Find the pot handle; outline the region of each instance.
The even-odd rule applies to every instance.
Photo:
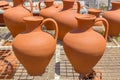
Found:
[[[42,26],[44,24],[49,21],[53,22],[54,24],[55,32],[54,36],[55,40],[57,40],[58,34],[58,27],[57,23],[54,19],[50,18],[45,18],[47,19],[44,19],[40,25]]]
[[[109,27],[109,24],[107,20],[104,18],[96,18],[95,23],[99,21],[102,21],[104,25],[105,29],[104,37],[106,41],[107,39]]]
[[[33,4],[32,0],[28,0],[30,1],[31,13],[32,16],[33,14],[33,5],[31,4]]]
[[[32,16],[33,14],[33,5],[31,4],[33,4],[32,0],[29,0],[30,4],[31,11],[30,12]],[[26,0],[24,0],[24,1],[25,1]]]
[[[44,0],[39,0],[38,5],[38,9],[41,10],[41,6],[40,8],[41,2],[44,2]]]
[[[41,6],[40,8],[41,2],[39,1],[38,5],[38,9],[41,10]]]
[[[77,13],[80,13],[80,10],[81,6],[79,1],[77,1]]]

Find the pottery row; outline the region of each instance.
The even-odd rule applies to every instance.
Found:
[[[66,55],[73,66],[76,72],[85,75],[93,72],[93,68],[97,63],[103,55],[106,45],[107,37],[109,33],[110,36],[110,30],[108,33],[109,27],[109,23],[108,25],[109,19],[104,15],[108,13],[107,12],[103,14],[105,18],[100,18],[99,15],[101,11],[102,10],[94,9],[89,9],[89,14],[80,14],[79,12],[81,8],[80,3],[76,1],[77,5],[77,9],[76,13],[73,9],[73,7],[75,0],[62,0],[63,4],[64,5],[54,5],[54,1],[52,0],[45,0],[44,2],[46,6],[45,8],[40,8],[41,1],[39,4],[40,16],[33,16],[32,11],[33,13],[32,0],[29,0],[31,9],[30,11],[23,6],[24,0],[13,0],[14,6],[11,8],[6,10],[4,14],[4,19],[7,26],[14,38],[12,44],[13,50],[16,56],[26,69],[29,74],[34,76],[38,75],[42,75],[45,71],[45,69],[53,55],[56,47],[56,41],[58,37],[62,42],[63,40],[63,45]],[[105,29],[104,35],[103,36],[92,29],[92,26],[97,24],[104,25]],[[42,30],[42,25],[45,25],[47,29],[51,30],[55,30],[55,34],[51,35]],[[108,17],[112,17],[112,13],[111,11],[111,16]],[[110,25],[113,24],[113,20]],[[120,10],[116,10],[116,12]]]

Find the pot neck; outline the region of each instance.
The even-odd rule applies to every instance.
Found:
[[[36,32],[41,31],[41,26],[40,25],[43,19],[43,17],[35,17],[31,16],[29,17],[25,17],[24,20],[26,24],[26,32]]]
[[[91,14],[97,16],[95,17],[99,17],[99,16],[102,11],[103,10],[98,9],[94,9],[90,8],[92,9],[88,9],[88,14]]]
[[[78,27],[76,28],[77,31],[84,32],[84,31],[90,31],[93,30],[92,27],[94,25],[93,23],[91,24],[87,22],[85,24],[82,24],[80,21],[78,21]],[[82,22],[83,22],[83,21]],[[81,24],[82,24],[82,25]],[[88,25],[89,24],[89,25]]]
[[[97,16],[95,17],[99,17],[100,13],[101,12],[89,12],[87,13]]]
[[[82,14],[84,15],[76,16],[76,17],[78,25],[77,30],[81,32],[85,31],[89,31],[92,30],[92,26],[94,25],[96,17],[95,15],[86,14]]]
[[[72,9],[74,4],[74,1],[67,0],[63,0],[63,9],[61,10],[65,10]]]
[[[22,6],[24,2],[24,0],[13,0],[13,5],[14,7],[19,5]]]
[[[40,27],[41,22],[26,22],[26,32],[36,32],[41,31],[41,25]]]
[[[115,2],[111,2],[112,6],[112,9],[110,10],[115,10],[120,9],[120,0],[119,2],[117,1]]]
[[[53,1],[49,2],[51,1],[47,2],[44,2],[46,6],[46,8],[53,6],[54,1],[53,3]]]

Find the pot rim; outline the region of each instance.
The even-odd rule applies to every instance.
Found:
[[[81,14],[83,15],[78,15],[74,17],[78,19],[81,20],[95,20],[96,18],[96,16],[91,14]]]
[[[42,21],[44,18],[41,16],[27,16],[22,19],[25,21]]]
[[[110,3],[115,4],[120,4],[120,1],[113,1]]]
[[[102,10],[100,9],[91,8],[87,10],[89,11],[87,12],[102,12]]]

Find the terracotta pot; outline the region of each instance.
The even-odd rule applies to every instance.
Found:
[[[73,29],[74,28],[76,28],[77,24],[77,20],[75,18],[76,15],[81,15],[78,13],[74,12],[73,8],[74,2],[74,0],[63,0],[63,9],[54,15],[53,14],[53,19],[55,19],[57,21],[58,25],[59,31],[58,35],[60,40],[62,41],[66,33]]]
[[[100,12],[101,14],[102,10],[93,8],[89,8],[91,9],[88,9],[88,14],[90,14],[95,15],[98,19],[100,16]],[[102,21],[100,21],[96,23],[95,22],[94,26],[102,26],[103,25]]]
[[[40,16],[43,16],[45,18],[51,18],[53,14],[54,15],[56,12],[60,11],[61,7],[62,6],[58,7],[57,5],[54,5],[54,0],[45,0],[44,2],[46,7],[45,7],[42,9],[39,7],[40,12]],[[54,24],[52,22],[48,22],[43,25],[45,25],[47,29],[52,30],[54,29]],[[39,2],[39,6],[40,6],[41,2]]]
[[[84,15],[80,15],[76,16],[76,20],[78,21],[77,27],[78,28],[74,29],[66,34],[63,40],[63,45],[65,52],[67,56],[74,68],[76,72],[81,74],[85,74],[85,75],[92,72],[92,68],[95,66],[102,56],[106,47],[106,43],[108,32],[108,24],[107,20],[106,20],[103,18],[96,18],[96,16],[88,14],[82,14]],[[106,28],[105,32],[104,37],[100,34],[93,30],[92,27],[96,21],[97,22],[102,20],[105,25],[105,30]]]
[[[52,19],[44,19],[43,21],[43,17],[39,16],[40,17],[36,16],[28,16],[30,17],[25,17],[24,20],[26,23],[26,31],[17,35],[14,39],[13,42],[13,50],[15,54],[18,59],[22,64],[30,75],[34,76],[38,75],[42,75],[45,71],[46,67],[50,61],[50,60],[52,57],[54,53],[56,47],[56,43],[58,32],[58,30],[56,22]],[[47,22],[48,21],[52,21],[55,25],[55,32],[54,37],[49,34],[48,33],[41,30],[43,24]]]
[[[11,32],[11,33],[13,36],[14,37],[21,32],[23,32],[25,29],[25,24],[22,18],[26,16],[28,16],[32,15],[31,12],[32,14],[32,0],[30,0],[31,10],[31,11],[30,11],[23,6],[23,4],[25,0],[13,0],[14,6],[11,8],[6,10],[4,14],[3,14],[5,22],[8,28]]]
[[[120,2],[119,1],[117,2],[112,2],[112,9],[109,11],[104,12],[103,17],[108,20],[109,24],[109,30],[108,35],[113,36],[118,36],[120,33],[120,25],[119,27],[120,23]]]

